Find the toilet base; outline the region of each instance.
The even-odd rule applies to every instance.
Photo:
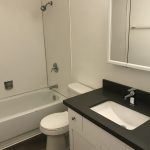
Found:
[[[66,150],[67,148],[66,149],[67,146],[66,141],[66,137],[63,133],[62,135],[51,136],[47,136],[47,143],[46,150]]]

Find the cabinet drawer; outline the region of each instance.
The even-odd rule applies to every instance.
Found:
[[[83,119],[83,134],[87,139],[89,141],[94,145],[96,145],[102,149],[103,150],[126,150],[126,144],[121,141],[104,130],[94,124],[88,120],[84,118]]]
[[[70,109],[68,109],[69,119],[69,128],[71,128],[77,131],[82,132],[82,116],[77,113],[74,111]]]

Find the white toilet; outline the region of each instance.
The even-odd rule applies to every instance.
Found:
[[[68,116],[68,112],[66,111],[64,112],[62,112],[51,114],[43,118],[40,123],[40,129],[43,134],[47,135],[47,143],[46,150],[67,150],[68,144],[68,133],[69,129]],[[87,92],[92,91],[92,89],[80,83],[72,83],[68,85],[69,92],[69,96],[71,97],[79,95]]]

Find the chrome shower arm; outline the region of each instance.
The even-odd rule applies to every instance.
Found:
[[[41,10],[44,11],[46,11],[46,9],[48,5],[52,6],[53,5],[53,1],[49,1],[51,2],[48,2],[44,5],[41,6]]]

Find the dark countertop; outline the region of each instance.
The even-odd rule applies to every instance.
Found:
[[[136,104],[134,107],[129,105],[129,101],[123,99],[126,94],[126,92],[129,87],[125,86],[105,80],[103,82],[103,88],[98,89],[69,99],[64,101],[63,103],[68,107],[75,111],[95,124],[105,130],[119,139],[131,147],[137,150],[150,150],[150,120],[133,130],[128,130],[111,121],[97,113],[91,110],[90,108],[96,105],[110,100],[120,104],[131,109],[146,115],[150,117],[150,94],[139,90],[138,89],[136,93],[138,93],[136,97]],[[122,88],[119,87],[121,86]]]

